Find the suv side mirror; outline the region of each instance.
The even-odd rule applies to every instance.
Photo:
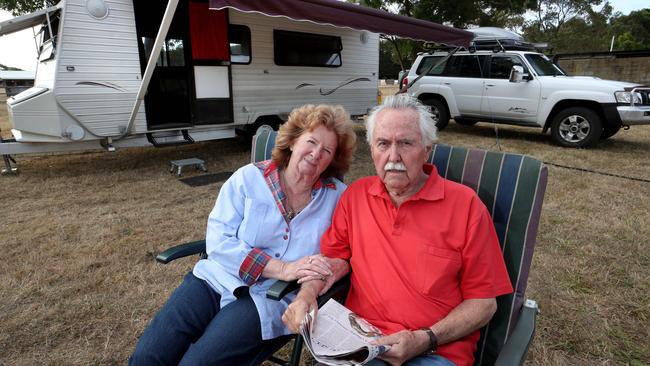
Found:
[[[518,83],[523,81],[525,76],[523,67],[519,65],[513,65],[510,73],[509,82]]]

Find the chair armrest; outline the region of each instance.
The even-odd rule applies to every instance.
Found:
[[[160,263],[166,264],[176,259],[186,257],[192,255],[199,254],[205,252],[206,248],[205,240],[199,240],[183,244],[172,247],[160,253],[156,256],[156,260]]]
[[[286,282],[288,281],[277,280],[267,291],[266,297],[273,300],[279,300],[289,293],[299,288],[297,281]],[[350,282],[350,275],[348,274],[332,285],[332,287],[324,294],[318,297],[317,301],[320,308],[327,300],[341,294],[346,294],[343,292],[348,290]]]
[[[291,292],[295,290],[299,287],[297,281],[291,281],[289,282],[281,280],[278,280],[272,284],[272,285],[267,291],[266,297],[270,299],[278,301],[282,299],[286,295]]]
[[[527,299],[522,308],[516,325],[513,331],[508,338],[501,351],[494,365],[498,366],[524,365],[526,355],[535,333],[535,325],[536,317],[539,311],[537,303],[533,300]]]

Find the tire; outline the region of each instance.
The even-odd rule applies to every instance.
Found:
[[[554,118],[551,127],[551,134],[554,141],[558,144],[565,147],[580,148],[592,146],[599,141],[603,131],[602,122],[600,117],[596,112],[591,109],[583,107],[570,107],[559,112]]]
[[[460,118],[454,118],[454,121],[458,124],[465,126],[472,126],[474,125],[479,122],[475,120],[471,120]]]
[[[620,124],[618,125],[606,125],[603,127],[603,131],[600,137],[601,140],[603,140],[613,136],[620,130],[622,126]]]
[[[432,117],[435,123],[438,130],[439,131],[443,130],[449,123],[449,113],[445,104],[445,103],[438,99],[429,99],[421,101],[426,105],[430,107]]]

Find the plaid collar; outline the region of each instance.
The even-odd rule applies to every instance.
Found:
[[[287,210],[284,206],[284,202],[286,199],[286,194],[282,191],[280,182],[279,169],[278,165],[271,160],[266,160],[264,161],[253,163],[262,172],[265,180],[271,192],[280,211],[288,224],[290,221]],[[322,177],[316,181],[312,188],[312,192],[323,188],[336,189],[336,185],[332,178],[322,178]]]

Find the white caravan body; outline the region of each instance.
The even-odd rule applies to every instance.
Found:
[[[261,124],[279,125],[295,107],[307,104],[336,104],[344,106],[351,115],[363,115],[377,103],[379,49],[379,33],[454,45],[469,45],[472,33],[335,0],[302,1],[286,0],[259,2],[240,0],[63,0],[56,6],[0,23],[0,36],[26,28],[41,25],[37,40],[39,57],[34,87],[6,100],[14,141],[0,141],[0,151],[9,169],[9,154],[103,148],[110,150],[120,146],[165,145],[234,137],[236,132],[252,133]]]
[[[246,26],[250,31],[250,59],[248,64],[229,64],[228,60],[190,65],[188,71],[193,73],[194,83],[185,86],[195,89],[186,94],[198,104],[206,100],[227,99],[225,113],[229,117],[212,124],[188,120],[157,123],[147,113],[146,99],[138,111],[128,135],[132,136],[167,131],[187,130],[194,140],[207,140],[234,136],[235,127],[253,124],[261,118],[275,116],[282,120],[295,107],[308,103],[316,104],[323,103],[343,105],[352,115],[361,115],[376,104],[379,36],[375,33],[268,16],[257,13],[245,13],[232,9],[227,9],[228,24]],[[125,132],[142,78],[143,70],[138,48],[138,36],[133,0],[111,0],[105,17],[93,17],[85,0],[64,0],[49,15],[53,20],[55,51],[47,50],[53,42],[43,41],[34,87],[7,100],[13,134],[18,142],[59,142],[98,140],[118,136]],[[342,48],[340,52],[341,65],[337,67],[277,66],[274,61],[274,30],[340,37]],[[174,109],[175,105],[158,105],[151,108]],[[40,34],[48,32],[46,23]],[[185,114],[190,117],[194,106]],[[158,68],[165,68],[159,60]]]

